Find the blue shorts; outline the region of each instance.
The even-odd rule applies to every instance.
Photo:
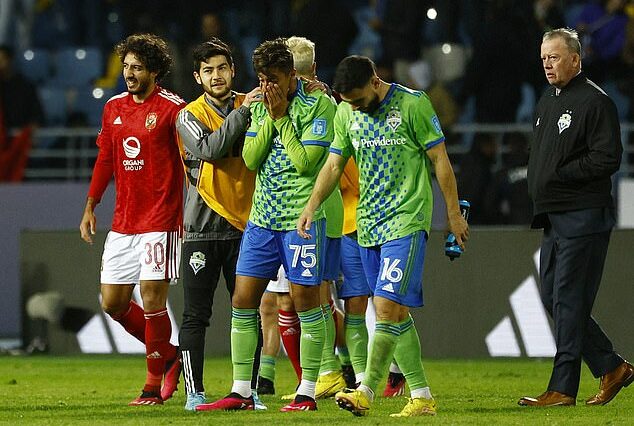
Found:
[[[339,298],[344,299],[359,296],[371,296],[373,292],[373,288],[369,284],[364,271],[360,255],[360,247],[356,239],[344,235],[341,240],[341,268],[343,275],[343,282],[338,282],[337,290]]]
[[[340,265],[341,259],[341,238],[334,238],[326,237],[325,263],[325,266],[323,276],[323,280],[333,281],[338,279],[341,271]]]
[[[324,265],[323,249],[325,245],[325,218],[312,223],[309,232],[311,239],[305,239],[299,236],[296,230],[286,231],[275,231],[258,226],[249,221],[242,237],[236,269],[236,275],[246,276],[271,280],[277,279],[279,267],[283,265],[288,279],[291,283],[311,286],[320,284],[322,280]]]
[[[405,237],[385,243],[379,246],[360,248],[361,260],[369,283],[374,283],[374,297],[379,296],[393,301],[401,305],[409,307],[418,307],[423,306],[423,267],[427,236],[426,231],[417,231]]]

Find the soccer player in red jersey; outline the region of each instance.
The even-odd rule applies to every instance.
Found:
[[[116,51],[123,64],[123,73],[128,91],[112,97],[105,105],[102,117],[102,126],[97,139],[99,150],[80,227],[81,237],[90,244],[96,231],[96,217],[94,212],[113,174],[115,179],[116,200],[112,228],[107,237],[104,248],[101,271],[101,293],[103,310],[122,325],[129,333],[146,345],[147,379],[140,396],[128,405],[159,405],[173,395],[181,371],[177,348],[170,343],[171,324],[166,307],[169,283],[178,276],[182,222],[183,189],[184,175],[175,125],[177,114],[186,104],[180,97],[160,87],[158,83],[168,72],[172,61],[165,41],[152,34],[135,34],[116,45]],[[140,286],[143,309],[132,300],[132,291],[138,282]]]

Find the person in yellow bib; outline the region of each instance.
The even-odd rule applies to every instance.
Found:
[[[246,130],[251,116],[250,105],[262,94],[258,87],[245,95],[231,90],[235,71],[231,52],[224,42],[214,38],[195,47],[193,52],[194,78],[202,86],[204,93],[184,108],[179,114],[176,126],[183,148],[183,160],[189,184],[184,213],[184,241],[182,249],[182,272],[184,292],[184,313],[179,337],[187,399],[185,409],[192,411],[206,402],[203,381],[205,334],[211,317],[214,294],[222,271],[230,296],[235,288],[235,271],[242,233],[248,219],[255,182],[255,173],[247,169],[242,158],[242,150]]]

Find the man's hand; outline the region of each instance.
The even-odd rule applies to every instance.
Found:
[[[88,243],[92,245],[93,244],[92,235],[96,235],[96,217],[94,213],[94,208],[97,203],[95,201],[92,197],[88,197],[83,215],[80,224],[80,234],[82,239]]]
[[[264,103],[269,114],[274,121],[286,115],[289,102],[286,94],[282,93],[281,88],[277,84],[267,83],[263,89]]]
[[[469,228],[467,222],[459,211],[448,215],[448,223],[449,231],[453,233],[456,238],[456,242],[458,243],[462,250],[465,250],[465,244],[469,237]]]
[[[317,90],[327,94],[329,94],[329,90],[328,86],[324,83],[316,79],[314,80],[309,80],[303,77],[299,77],[305,84],[305,91],[309,93]]]
[[[92,209],[87,206],[84,212],[80,225],[80,230],[81,238],[88,243],[92,245],[93,244],[92,235],[96,235],[96,217]]]
[[[261,101],[263,100],[262,89],[261,91],[260,87],[256,87],[256,88],[247,93],[244,100],[242,105],[247,106],[245,107],[250,107],[251,103]]]
[[[311,235],[306,231],[310,230],[313,218],[314,211],[307,206],[303,211],[298,220],[297,225],[297,231],[300,236],[305,239],[310,239]]]

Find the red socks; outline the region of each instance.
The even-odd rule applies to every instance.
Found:
[[[138,304],[131,300],[130,302],[128,311],[119,317],[111,316],[112,318],[123,326],[127,332],[139,340],[140,342],[145,343],[146,337],[146,322],[143,309]]]
[[[299,318],[296,312],[287,312],[282,310],[278,310],[278,318],[279,330],[283,345],[290,361],[294,368],[299,381],[301,380],[302,372],[300,361],[300,343],[301,331]]]
[[[161,384],[165,368],[166,361],[173,359],[176,355],[176,347],[169,343],[171,336],[171,323],[166,308],[157,311],[144,313],[146,324],[145,335],[147,370],[147,379],[144,391],[153,392],[160,395]]]

